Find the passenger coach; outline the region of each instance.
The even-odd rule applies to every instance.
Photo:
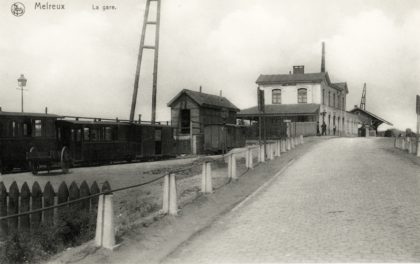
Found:
[[[51,114],[0,112],[0,169],[1,173],[11,172],[15,169],[31,170],[36,175],[40,169],[46,170],[61,168],[65,174],[70,166],[77,165],[97,164],[120,161],[142,160],[173,157],[175,146],[172,127],[167,125],[131,123],[122,121],[108,119],[104,121],[98,118],[94,119],[80,118],[68,118]]]

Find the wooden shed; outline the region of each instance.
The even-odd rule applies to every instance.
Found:
[[[183,89],[167,104],[171,109],[171,120],[172,124],[175,128],[175,136],[178,141],[177,144],[178,149],[177,152],[181,154],[184,153],[203,153],[204,149],[204,130],[206,126],[218,124],[236,124],[236,115],[239,109],[226,98],[222,96],[214,95],[192,90]]]

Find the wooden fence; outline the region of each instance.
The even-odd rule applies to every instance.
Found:
[[[42,191],[39,183],[35,181],[31,190],[26,182],[19,189],[15,180],[10,186],[8,191],[3,182],[0,182],[0,218],[14,215],[18,215],[5,220],[0,220],[0,237],[11,233],[24,231],[35,230],[42,225],[46,225],[51,226],[57,223],[57,218],[67,210],[71,208],[80,212],[91,213],[96,219],[96,213],[98,201],[98,196],[90,197],[89,196],[100,193],[99,187],[96,181],[89,187],[85,180],[78,186],[74,181],[68,186],[64,181],[60,184],[57,193],[48,181]],[[53,209],[43,210],[45,208],[65,203],[78,199],[83,199],[79,202]],[[106,191],[111,190],[110,184],[106,181],[102,186],[102,191]],[[38,210],[36,213],[26,214],[26,212]]]

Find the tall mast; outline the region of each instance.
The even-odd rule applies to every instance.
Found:
[[[150,49],[154,50],[154,56],[153,79],[152,102],[152,117],[151,119],[152,123],[155,123],[156,113],[156,105],[157,83],[158,59],[159,42],[160,20],[160,16],[161,0],[147,0],[146,5],[143,21],[142,31],[139,50],[136,70],[132,100],[130,115],[130,122],[133,122],[135,113],[139,84],[141,66],[143,57],[143,53],[144,49]],[[145,38],[148,25],[155,25],[155,41],[154,46],[149,46],[145,45]],[[156,2],[156,21],[149,21],[149,16],[150,2]]]
[[[361,100],[360,107],[361,109],[366,110],[366,83],[364,83],[364,84]]]
[[[325,72],[325,44],[326,43],[322,42],[322,53],[321,68],[321,72]]]

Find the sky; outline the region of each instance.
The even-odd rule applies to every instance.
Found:
[[[220,92],[241,109],[256,105],[256,79],[261,74],[287,74],[294,65],[305,65],[305,72],[320,72],[321,42],[326,42],[326,67],[332,82],[348,82],[347,111],[360,104],[363,83],[367,83],[366,109],[393,123],[397,129],[416,128],[415,96],[420,93],[420,0],[296,0],[292,1],[276,0],[162,0],[157,103],[157,120],[170,120],[170,110],[166,104],[183,88],[198,90],[201,85],[204,92],[215,94]],[[20,17],[13,16],[10,10],[14,1],[4,0],[0,4],[0,105],[4,111],[20,111],[20,92],[16,90],[18,77],[23,73],[29,80],[24,94],[25,111],[42,112],[48,106],[49,112],[64,115],[92,116],[128,119],[129,115],[145,4],[146,0],[49,0],[50,4],[65,4],[65,10],[35,10],[35,0],[18,0],[26,6],[25,14]],[[136,115],[142,114],[142,120],[150,120],[152,80],[153,52],[146,50],[142,68]],[[115,5],[117,10],[93,10],[92,6]],[[146,43],[153,44],[153,27],[149,27]]]

